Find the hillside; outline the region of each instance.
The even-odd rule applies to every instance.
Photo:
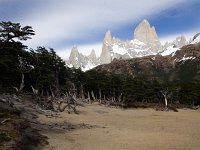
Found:
[[[166,56],[158,55],[153,55],[144,57],[128,59],[127,60],[119,59],[121,60],[114,59],[110,64],[106,64],[98,66],[94,69],[94,70],[102,72],[105,72],[104,71],[108,73],[115,74],[128,75],[134,77],[141,77],[152,80],[152,79],[156,79],[164,81],[185,81],[200,80],[200,43],[196,44],[191,44],[184,46],[179,50],[171,54]]]

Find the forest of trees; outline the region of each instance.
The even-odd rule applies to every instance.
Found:
[[[160,103],[164,103],[163,99],[162,91],[164,91],[168,92],[169,102],[175,104],[200,105],[200,82],[195,81],[195,82],[184,83],[180,82],[167,82],[161,83],[156,80],[150,81],[140,78],[135,78],[116,75],[106,75],[106,73],[100,73],[93,70],[89,71],[85,73],[86,78],[85,85],[85,89],[91,91],[92,89],[97,96],[98,98],[99,94],[99,90],[100,88],[103,96],[104,94],[107,98],[112,97],[116,98],[117,99],[122,93],[122,97],[128,102],[139,102]]]
[[[40,91],[43,95],[47,95],[50,91],[67,90],[66,84],[70,74],[70,69],[65,67],[65,63],[56,53],[53,49],[47,49],[44,47],[39,47],[33,51],[33,49],[27,50],[27,46],[22,44],[22,40],[30,39],[34,32],[30,26],[28,26],[21,28],[20,24],[16,24],[11,22],[2,22],[0,25],[0,71],[1,69],[0,78],[1,78],[0,85],[1,90],[11,90],[15,87],[17,87],[21,84],[22,80],[22,73],[24,76],[24,91],[31,91],[31,85]]]
[[[32,92],[32,87],[38,90],[39,95],[44,96],[54,95],[58,96],[64,93],[74,92],[78,98],[89,98],[93,100],[97,99],[114,100],[120,99],[126,102],[164,103],[164,98],[161,91],[166,91],[168,95],[168,102],[172,104],[200,105],[200,82],[196,81],[187,82],[160,82],[155,80],[149,81],[142,78],[135,78],[127,76],[110,74],[106,74],[106,72],[98,72],[94,70],[83,72],[79,69],[71,69],[67,67],[64,61],[56,53],[54,49],[50,49],[40,46],[36,49],[27,49],[27,46],[23,45],[22,41],[30,39],[35,34],[31,26],[21,27],[20,23],[5,22],[1,22],[0,27],[0,92]]]

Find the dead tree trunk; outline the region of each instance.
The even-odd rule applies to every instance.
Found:
[[[81,99],[85,99],[85,97],[83,89],[83,85],[81,83]]]
[[[91,100],[89,90],[88,93],[88,101],[91,105]]]
[[[53,97],[55,97],[55,95],[53,91],[51,86],[50,85],[50,90],[52,98]],[[56,94],[57,96],[57,91],[55,92]]]
[[[62,112],[69,106],[67,105],[66,105],[61,108],[61,106],[63,103],[63,101],[60,101],[58,104],[58,109],[56,109],[60,112]]]
[[[96,99],[94,95],[94,92],[92,90],[91,95],[94,101],[96,101]]]
[[[31,84],[31,88],[32,90],[34,95],[37,96],[38,92],[37,88],[36,90]]]
[[[114,99],[115,98],[111,97],[111,102],[114,103]]]
[[[67,91],[66,94],[67,98],[69,95]]]
[[[24,73],[22,73],[21,80],[21,82],[19,88],[15,87],[13,87],[16,91],[18,93],[22,91],[25,85],[24,84]]]
[[[164,98],[165,104],[165,110],[168,110],[168,103],[169,91],[167,90],[162,90],[160,91]]]
[[[121,93],[118,98],[118,101],[121,102],[122,98],[121,100],[122,96],[122,93]]]
[[[99,102],[101,105],[102,101],[101,89],[99,87]]]
[[[77,103],[76,98],[72,95],[70,94],[68,97],[64,96],[63,100],[58,103],[58,108],[56,109],[60,112],[62,112],[67,108],[68,113],[70,113],[70,109],[72,109],[77,115],[78,112],[76,110]],[[62,104],[64,104],[63,108],[62,105]]]
[[[22,91],[25,85],[24,80],[24,74],[22,71],[21,76],[21,82],[19,88],[15,87],[13,87],[16,91],[18,93]],[[25,67],[23,63],[22,59],[19,55],[18,57],[19,63],[19,68],[24,69]],[[31,66],[31,68],[28,72],[32,70],[33,69]]]

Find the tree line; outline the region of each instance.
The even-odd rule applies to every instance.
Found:
[[[101,91],[102,95],[104,95],[109,99],[113,98],[116,99],[120,96],[124,99],[125,99],[127,103],[134,102],[160,103],[164,103],[163,91],[167,92],[167,96],[169,104],[179,104],[196,105],[200,105],[200,82],[198,81],[184,82],[162,82],[155,80],[149,80],[142,78],[135,78],[128,76],[108,74],[105,72],[101,72],[101,73],[94,70],[89,71],[85,73],[86,78],[85,83],[85,90],[89,90],[89,91],[93,90],[97,97],[99,97],[99,88]]]

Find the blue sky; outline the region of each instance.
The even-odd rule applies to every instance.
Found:
[[[26,25],[32,26],[36,33],[32,40],[27,41],[26,44],[33,48],[40,46],[53,47],[61,57],[66,58],[68,57],[72,46],[76,45],[81,52],[87,54],[94,48],[98,55],[101,51],[101,45],[104,35],[107,30],[111,30],[113,36],[117,37],[123,40],[128,40],[133,39],[133,32],[138,23],[145,18],[149,20],[150,24],[155,26],[158,36],[162,41],[171,40],[177,36],[181,35],[185,35],[188,37],[192,37],[195,33],[200,32],[200,1],[198,0],[155,0],[103,0],[99,1],[95,0],[0,0],[0,21],[9,21],[18,22],[25,26]]]

